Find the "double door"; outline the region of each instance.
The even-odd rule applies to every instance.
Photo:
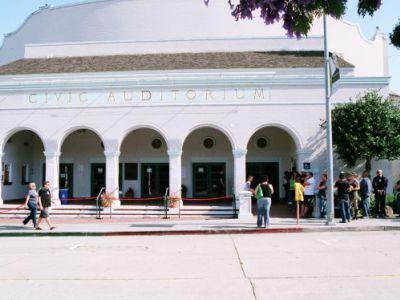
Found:
[[[222,196],[226,196],[226,180],[225,163],[193,163],[192,167],[193,173],[193,198],[206,198]]]
[[[162,196],[165,194],[166,190],[169,186],[169,163],[141,163],[141,196],[142,198]]]
[[[254,179],[252,184],[252,188],[255,189],[258,184],[262,181],[263,177],[267,175],[269,177],[269,181],[272,185],[274,189],[274,193],[272,197],[273,200],[279,200],[279,189],[280,191],[279,182],[279,162],[260,162],[254,163],[248,162],[250,163],[246,163],[246,179],[250,174]]]

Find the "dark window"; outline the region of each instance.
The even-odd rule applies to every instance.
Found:
[[[205,138],[203,142],[203,144],[205,148],[210,149],[213,147],[214,147],[215,141],[214,143],[214,139],[210,138]]]
[[[125,163],[125,180],[137,180],[138,178],[138,164],[136,163]]]
[[[260,148],[266,148],[268,144],[267,140],[264,138],[258,138],[257,141],[257,146]]]
[[[157,138],[153,140],[152,143],[152,147],[155,149],[160,149],[162,145],[162,141],[159,139]]]

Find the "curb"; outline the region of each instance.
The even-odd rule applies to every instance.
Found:
[[[263,234],[286,233],[302,233],[325,232],[360,232],[383,231],[400,231],[400,226],[373,226],[351,227],[336,227],[322,227],[310,228],[298,227],[288,228],[248,229],[232,229],[206,230],[186,230],[164,231],[116,231],[94,232],[28,232],[0,232],[0,237],[83,237],[81,236],[89,237],[108,236],[106,237],[119,236],[164,236],[187,235],[213,235],[236,234]]]

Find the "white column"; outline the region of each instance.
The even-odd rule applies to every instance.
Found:
[[[113,201],[113,206],[120,206],[121,203],[119,199],[119,160],[120,152],[117,150],[106,150],[104,152],[106,159],[106,186],[105,188],[107,193],[111,194],[114,198],[119,200]]]
[[[50,187],[52,198],[52,200],[58,207],[61,203],[59,197],[59,160],[61,153],[62,152],[56,151],[44,151],[44,154],[46,158],[46,178],[45,180],[50,182]]]
[[[182,155],[182,150],[180,149],[170,149],[169,151],[168,149],[169,161],[169,195],[174,196],[180,197],[182,194],[181,195],[182,181],[181,161]]]
[[[246,181],[246,158],[247,150],[245,149],[233,149],[232,152],[233,152],[234,160],[234,192],[236,197],[238,198],[240,192],[243,191],[244,186]]]
[[[3,169],[2,158],[4,154],[3,152],[0,152],[0,180],[1,178],[0,185],[0,205],[3,205],[2,193],[3,181],[2,182],[3,176]]]

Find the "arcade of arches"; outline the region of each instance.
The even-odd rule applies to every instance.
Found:
[[[32,181],[40,185],[45,179],[50,180],[54,190],[68,190],[68,198],[90,197],[97,194],[102,187],[118,197],[128,197],[143,198],[165,194],[167,187],[170,194],[177,195],[181,193],[187,198],[201,198],[237,194],[243,189],[246,175],[254,175],[256,184],[265,175],[269,175],[271,183],[276,187],[276,198],[285,196],[281,187],[284,170],[290,170],[302,154],[292,136],[283,129],[271,126],[262,128],[252,134],[248,141],[247,149],[233,149],[232,139],[218,129],[206,126],[197,128],[179,141],[166,138],[157,131],[149,128],[138,128],[128,132],[121,140],[119,145],[108,150],[106,142],[94,131],[84,128],[77,129],[65,135],[58,146],[52,148],[60,151],[49,151],[47,145],[51,144],[32,131],[25,129],[11,134],[3,144],[1,163],[2,172],[1,199],[5,202],[24,198],[28,188],[27,184]],[[53,192],[53,197],[58,200],[59,192]]]

